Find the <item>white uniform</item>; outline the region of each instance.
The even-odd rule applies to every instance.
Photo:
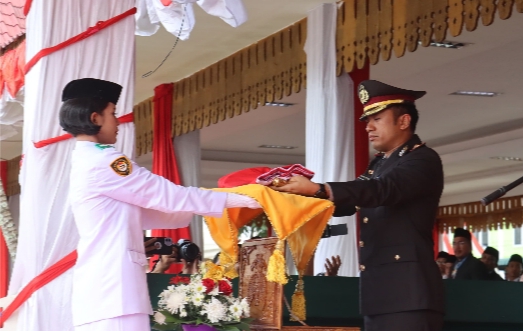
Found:
[[[221,216],[226,204],[227,194],[223,193],[174,185],[162,177],[153,174],[130,160],[110,146],[83,141],[78,141],[72,155],[70,201],[80,237],[78,248],[78,259],[74,269],[73,292],[72,304],[73,308],[73,321],[75,326],[96,324],[94,322],[132,314],[152,314],[144,268],[147,262],[144,252],[143,229],[184,227],[188,225],[193,214]]]

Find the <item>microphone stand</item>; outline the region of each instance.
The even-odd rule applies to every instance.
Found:
[[[509,191],[521,184],[523,183],[523,177],[520,177],[520,178],[511,183],[507,185],[502,187],[481,199],[481,203],[485,206],[489,204],[495,200],[503,196]]]

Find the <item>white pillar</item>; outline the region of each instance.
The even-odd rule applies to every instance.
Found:
[[[333,3],[321,5],[309,13],[308,22],[307,42],[305,47],[307,55],[307,90],[306,113],[306,166],[316,173],[313,181],[317,182],[340,181],[346,181],[355,179],[354,148],[354,125],[353,121],[354,115],[353,82],[347,73],[336,78],[336,65],[335,42],[337,5]],[[342,264],[339,272],[339,276],[357,276],[356,222],[355,216],[332,219],[330,223],[335,224],[347,223],[350,234],[321,240],[316,252],[314,268],[315,273],[324,271],[325,258],[340,254]]]

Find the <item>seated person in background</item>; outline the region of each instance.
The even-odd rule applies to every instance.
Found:
[[[510,258],[507,266],[505,269],[506,279],[507,281],[516,282],[520,282],[523,271],[523,261],[521,255],[517,254],[513,254]]]
[[[437,256],[436,261],[437,264],[443,279],[446,279],[445,274],[446,276],[446,272],[445,265],[447,261],[447,259],[449,255],[447,252],[441,251],[440,251]]]
[[[457,261],[454,265],[451,275],[451,279],[470,280],[487,280],[487,269],[484,263],[483,263],[472,255],[471,236],[470,232],[462,228],[456,228],[454,232],[453,247]]]
[[[455,255],[451,255],[449,254],[446,261],[444,265],[445,271],[444,276],[443,274],[443,279],[450,279],[453,268],[457,260]]]
[[[487,268],[487,280],[503,280],[503,279],[495,270],[498,266],[499,256],[499,252],[498,250],[490,246],[486,248],[485,249],[480,260],[484,263]]]

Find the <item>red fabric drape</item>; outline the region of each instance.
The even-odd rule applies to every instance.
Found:
[[[77,252],[75,250],[45,270],[26,285],[17,295],[11,304],[5,309],[0,317],[0,329],[2,325],[10,316],[17,309],[36,291],[55,279],[66,271],[73,267],[77,259]]]
[[[153,156],[153,163],[152,172],[165,178],[181,186],[181,182],[176,160],[173,143],[171,136],[172,110],[172,104],[174,83],[160,85],[155,88],[154,105]],[[181,239],[191,239],[189,227],[177,229],[158,229],[152,230],[152,237],[170,237],[174,241]],[[174,264],[166,271],[172,273],[181,272],[182,265]]]
[[[359,100],[358,93],[358,85],[363,81],[369,79],[370,73],[370,66],[368,62],[362,69],[355,69],[351,72],[349,74],[353,82],[354,108],[354,134],[355,156],[355,165],[356,177],[365,172],[369,162],[369,144],[367,132],[365,131],[366,126],[365,122],[360,121],[359,118],[363,112],[363,106]],[[357,223],[357,240],[359,243],[360,233],[360,226],[358,221]]]
[[[7,296],[8,280],[8,276],[9,256],[8,251],[4,237],[2,232],[0,229],[0,298]],[[0,161],[0,176],[3,186],[4,192],[6,192],[7,176],[7,161]]]
[[[51,47],[40,50],[32,59],[28,61],[24,68],[24,72],[28,73],[35,64],[42,58],[52,53],[60,50],[64,48],[77,42],[87,38],[103,29],[104,29],[131,15],[134,15],[137,11],[136,7],[131,9],[121,14],[111,18],[105,21],[100,21],[94,26],[89,28],[85,31],[61,43]]]

